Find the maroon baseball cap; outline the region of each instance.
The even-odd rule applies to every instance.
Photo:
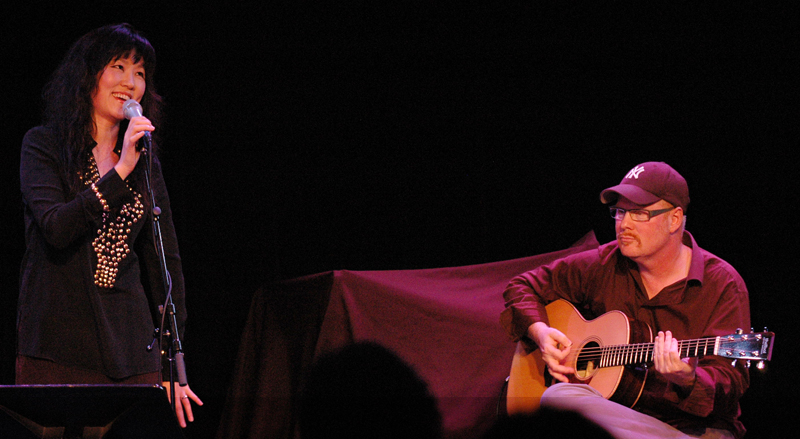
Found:
[[[681,207],[685,212],[690,201],[688,187],[684,178],[676,171],[664,162],[648,162],[637,165],[629,171],[618,185],[603,190],[600,195],[601,200],[604,204],[615,203],[620,195],[638,205],[646,206],[654,203],[662,199],[677,207]]]

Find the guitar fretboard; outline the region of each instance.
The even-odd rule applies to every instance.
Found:
[[[613,345],[584,349],[579,355],[578,362],[590,362],[599,367],[609,367],[645,363],[653,360],[654,343],[640,343],[624,345]],[[696,357],[715,354],[718,349],[719,337],[707,338],[680,341],[678,346],[681,357]]]

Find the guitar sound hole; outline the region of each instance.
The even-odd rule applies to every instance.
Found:
[[[576,363],[576,377],[580,379],[585,379],[591,377],[599,366],[598,365],[600,358],[598,353],[600,345],[596,342],[589,342],[581,348],[581,353],[579,353]]]

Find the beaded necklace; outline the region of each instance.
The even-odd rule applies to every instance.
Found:
[[[116,280],[120,264],[131,250],[127,242],[132,226],[141,219],[144,213],[144,206],[141,200],[142,196],[130,187],[127,180],[125,182],[128,189],[134,196],[134,204],[127,203],[120,208],[114,220],[112,220],[112,213],[101,193],[96,186],[100,176],[96,160],[90,151],[86,170],[80,177],[86,186],[91,188],[103,207],[102,228],[97,231],[97,235],[92,244],[94,250],[97,257],[97,263],[94,276],[94,284],[102,288],[113,288]]]

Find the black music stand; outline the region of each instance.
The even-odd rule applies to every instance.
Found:
[[[183,439],[183,434],[171,407],[164,389],[157,385],[18,385],[14,386],[0,386],[0,436],[4,439],[74,438],[93,439]]]

